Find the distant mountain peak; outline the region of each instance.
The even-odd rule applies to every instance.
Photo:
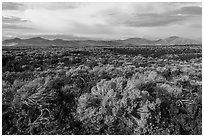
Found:
[[[23,40],[17,37],[12,40]]]
[[[181,38],[178,36],[171,36],[167,38],[172,38],[176,39],[177,38]]]
[[[183,38],[176,36],[172,36],[164,39],[161,39],[157,41],[156,40],[156,45],[180,45],[195,44],[201,44],[201,42],[196,40]]]
[[[34,37],[32,38],[26,39],[29,40],[47,40],[41,37]]]
[[[53,39],[55,40],[51,40],[54,41],[66,41],[62,39]]]

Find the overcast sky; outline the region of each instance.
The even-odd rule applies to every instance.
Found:
[[[64,3],[18,3],[4,2],[2,5],[2,23],[3,39],[6,39],[16,37],[25,38],[30,37],[41,36],[52,39],[56,38],[69,39],[84,39],[88,38],[97,39],[121,39],[133,37],[140,37],[150,39],[154,39],[165,38],[171,36],[178,36],[186,38],[199,39],[201,40],[202,36],[202,3],[136,3]]]

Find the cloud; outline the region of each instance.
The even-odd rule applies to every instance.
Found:
[[[124,24],[129,26],[142,27],[149,27],[162,26],[166,26],[171,24],[175,24],[179,22],[185,21],[188,17],[184,16],[175,15],[159,14],[142,14],[140,15],[136,15],[132,20],[128,20],[123,23]]]
[[[71,2],[23,2],[19,3],[13,2],[3,2],[2,5],[2,10],[8,11],[8,10],[12,11],[16,11],[21,10],[21,11],[25,10],[34,9],[39,9],[54,10],[71,9],[73,9],[86,5],[86,4]]]
[[[18,10],[23,9],[24,5],[20,3],[10,2],[3,2],[2,5],[2,10]]]
[[[68,29],[72,32],[82,34],[90,34],[94,35],[107,34],[113,34],[114,32],[114,27],[110,26],[103,25],[99,24],[85,24],[78,22],[72,22],[71,25],[72,26]]]
[[[22,32],[26,30],[31,30],[35,29],[32,25],[31,23],[33,23],[29,20],[25,19],[15,16],[2,16],[2,30],[14,30],[14,31],[18,30],[22,30]]]
[[[21,30],[21,32],[26,31],[24,30],[29,30],[36,29],[28,26],[25,26],[13,24],[2,24],[2,28],[5,30],[12,30],[16,31],[17,30]]]
[[[29,20],[20,18],[21,17],[11,16],[2,16],[2,23],[18,23],[25,22],[29,22]]]
[[[35,29],[35,28],[27,26],[25,26],[14,24],[2,24],[2,28],[5,30],[9,29],[12,30],[23,30],[21,31],[25,30],[28,30]]]
[[[8,24],[3,26],[3,30],[7,29],[11,32],[26,33],[42,33],[68,34],[86,37],[115,38],[142,36],[152,36],[156,37],[165,35],[164,37],[171,34],[176,35],[183,35],[183,37],[192,35],[192,37],[201,34],[199,28],[201,28],[202,20],[201,16],[202,12],[201,3],[178,3],[170,2],[166,3],[160,2],[152,3],[148,2],[120,3],[98,3],[90,2],[84,3],[62,2],[57,2],[53,3],[49,2],[25,2],[21,3],[4,3],[3,7],[2,16],[3,24]],[[6,4],[11,6],[5,6]]]
[[[47,3],[45,4],[47,9],[54,10],[69,9],[74,9],[80,6],[82,4],[78,3],[73,3],[67,2],[69,3],[57,2],[53,3],[55,4],[51,3]]]
[[[202,7],[196,6],[189,6],[187,7],[182,7],[181,9],[177,10],[176,9],[173,13],[177,14],[190,15],[202,15]]]
[[[198,6],[187,6],[183,7],[184,4],[176,3],[164,4],[166,3],[161,3],[157,4],[157,3],[150,6],[149,7],[150,10],[144,12],[143,8],[147,10],[146,7],[144,8],[139,7],[141,11],[135,10],[137,11],[127,12],[118,9],[114,10],[110,10],[105,12],[106,20],[113,25],[122,25],[134,27],[156,27],[174,25],[181,25],[188,24],[188,22],[192,22],[192,21],[196,22],[200,22],[201,17],[195,18],[195,16],[203,15],[202,14],[202,8]],[[155,10],[155,8],[161,7],[160,6],[164,8],[158,8],[161,10],[159,10]],[[167,10],[162,10],[165,8]]]
[[[176,5],[187,6],[202,6],[202,2],[175,2]],[[173,1],[172,3],[174,3]]]
[[[36,29],[37,28],[33,27],[31,23],[33,23],[29,20],[25,19],[15,16],[2,16],[2,29],[3,31],[16,32],[24,33],[26,31],[31,31]]]

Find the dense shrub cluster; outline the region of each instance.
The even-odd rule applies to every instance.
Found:
[[[174,134],[178,135],[191,134],[202,134],[202,86],[201,57],[193,58],[184,60],[171,57],[175,57],[179,58],[180,54],[177,50],[185,51],[183,48],[177,47],[179,49],[166,49],[168,53],[160,56],[145,56],[145,52],[145,48],[142,48],[142,54],[122,54],[130,52],[130,49],[119,49],[115,50],[105,49],[96,49],[90,50],[80,49],[76,50],[63,48],[37,49],[3,49],[3,61],[2,92],[2,133],[5,134],[30,135],[45,134],[112,134],[141,134],[156,135],[161,134],[170,135]],[[186,49],[186,56],[191,52],[197,54],[198,48],[192,50]],[[155,48],[156,54],[160,49]],[[148,47],[146,53],[150,53]],[[170,56],[170,52],[175,53]]]

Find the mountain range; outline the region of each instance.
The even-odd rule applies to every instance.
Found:
[[[2,42],[3,46],[97,46],[131,46],[150,45],[193,45],[202,44],[202,42],[197,40],[183,38],[176,36],[172,36],[164,39],[155,40],[150,40],[143,38],[130,38],[123,40],[111,40],[107,41],[103,40],[67,40],[59,39],[49,40],[41,37],[37,37],[26,39],[15,38],[13,39],[5,40]]]

